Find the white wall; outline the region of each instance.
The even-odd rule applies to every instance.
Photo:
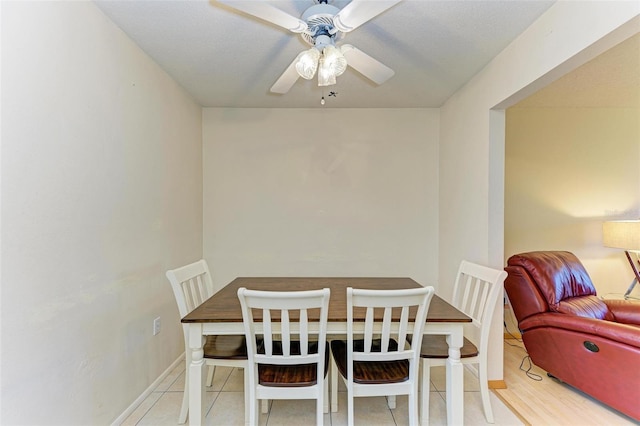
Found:
[[[503,268],[503,227],[492,217],[503,214],[503,171],[504,139],[497,136],[504,132],[504,116],[494,115],[491,110],[505,108],[522,99],[553,80],[606,50],[639,30],[640,2],[577,2],[561,1],[555,4],[459,91],[441,108],[440,137],[440,208],[439,283],[453,283],[456,270],[461,258],[483,263],[499,268]],[[502,379],[502,321],[500,309],[496,309],[491,342],[489,379]]]
[[[633,277],[622,250],[607,248],[602,245],[602,222],[606,220],[639,218],[640,212],[640,171],[637,166],[640,155],[640,111],[636,108],[510,108],[507,112],[506,163],[505,176],[505,259],[516,253],[535,250],[568,250],[576,254],[591,276],[599,295],[623,294]]]
[[[110,424],[184,351],[176,305],[164,270],[201,257],[202,229],[201,108],[90,2],[2,2],[2,243],[2,424]],[[160,334],[152,337],[152,320],[161,315],[163,328]]]
[[[437,242],[438,110],[427,109],[204,109],[203,121],[204,183],[204,256],[211,265],[215,283],[221,286],[238,276],[408,276],[425,285],[437,285]]]

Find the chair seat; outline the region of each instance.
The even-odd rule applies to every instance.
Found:
[[[312,386],[317,383],[317,374],[316,363],[310,364],[281,365],[271,364],[258,364],[259,385],[274,387],[303,387]],[[294,340],[291,344],[290,354],[295,355],[300,355],[300,343]],[[282,355],[282,343],[278,341],[273,341],[273,353],[277,355]],[[324,371],[326,376],[328,371],[329,355],[329,344],[325,345],[325,364]],[[318,349],[318,342],[310,342],[309,345],[308,353],[317,353]],[[258,352],[264,354],[264,349],[263,344],[259,343]]]
[[[409,362],[405,360],[397,361],[377,361],[373,362],[361,361],[355,361],[354,365],[353,378],[355,383],[364,384],[381,384],[402,382],[408,380],[409,376]],[[344,340],[335,340],[331,342],[331,348],[338,368],[343,377],[348,377],[347,368],[347,342]],[[363,352],[364,344],[364,340],[354,340],[354,352]],[[381,339],[375,339],[372,343],[372,352],[381,352]],[[390,350],[397,350],[397,343],[393,338],[390,342]]]
[[[245,360],[248,358],[247,353],[246,340],[244,335],[208,335],[204,347],[204,358],[217,359],[234,359]]]
[[[445,335],[423,335],[420,358],[441,358],[445,359],[448,358],[448,350],[449,350]],[[461,358],[473,357],[478,355],[478,349],[473,343],[466,338],[465,337],[461,351]]]

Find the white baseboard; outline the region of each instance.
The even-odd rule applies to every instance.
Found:
[[[118,426],[124,422],[141,404],[157,387],[169,374],[175,367],[184,362],[185,353],[182,353],[151,385],[119,416],[118,416],[110,426]]]

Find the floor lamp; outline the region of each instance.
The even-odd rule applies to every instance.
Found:
[[[640,282],[640,272],[638,267],[640,266],[640,260],[638,256],[640,251],[640,220],[621,220],[619,221],[608,221],[603,223],[603,244],[607,247],[619,248],[624,249],[628,261],[634,273],[634,279],[624,295],[625,300],[629,298],[631,292],[637,283]]]

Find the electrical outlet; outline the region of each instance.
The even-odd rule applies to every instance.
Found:
[[[160,317],[158,317],[154,319],[153,326],[153,335],[157,335],[160,332],[161,328],[161,321]]]

